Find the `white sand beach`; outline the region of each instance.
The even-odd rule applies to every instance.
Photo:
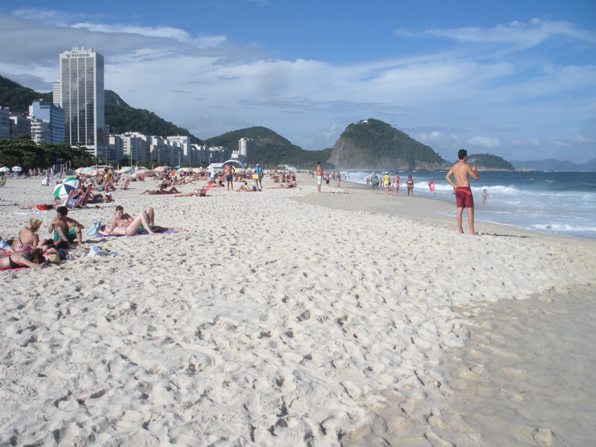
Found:
[[[434,200],[391,196],[346,184],[344,188],[326,187],[318,195],[310,175],[300,175],[297,189],[279,189],[265,180],[263,193],[241,193],[212,189],[207,197],[179,198],[139,194],[153,183],[133,183],[130,191],[115,191],[114,197],[131,215],[150,205],[156,209],[156,224],[178,229],[169,235],[87,239],[116,256],[88,256],[88,247],[71,250],[73,258],[42,270],[0,271],[0,445],[295,446],[380,445],[418,446],[541,445],[582,445],[595,439],[596,392],[590,377],[595,365],[594,355],[587,352],[594,341],[594,299],[596,295],[596,241],[548,236],[477,222],[478,237],[456,234],[454,220],[444,217],[450,206]],[[51,189],[31,180],[10,180],[0,191],[0,237],[14,237],[31,216],[41,218],[46,228],[54,212],[20,210],[19,206],[51,202]],[[88,227],[96,217],[108,222],[115,208],[112,203],[75,211],[68,214]]]

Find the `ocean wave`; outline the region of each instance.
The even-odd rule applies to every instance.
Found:
[[[558,232],[571,232],[592,233],[596,233],[596,226],[582,225],[560,224],[534,224],[530,227],[540,230],[546,230]]]

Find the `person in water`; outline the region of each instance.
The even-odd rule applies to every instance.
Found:
[[[459,232],[463,234],[462,219],[464,209],[467,209],[467,218],[469,229],[469,233],[475,235],[476,233],[474,225],[474,203],[470,183],[470,177],[476,181],[478,177],[477,167],[467,164],[467,152],[464,148],[458,151],[458,161],[451,168],[445,177],[447,181],[454,189],[456,199],[457,213],[457,227]]]

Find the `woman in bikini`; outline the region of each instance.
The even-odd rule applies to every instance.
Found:
[[[45,260],[40,249],[33,249],[28,256],[18,252],[15,252],[9,255],[0,255],[0,269],[11,269],[24,267],[37,268],[42,268]]]
[[[23,228],[20,232],[18,238],[12,241],[11,247],[13,251],[17,251],[22,249],[26,245],[37,247],[39,243],[39,237],[37,232],[41,225],[42,221],[35,218],[31,218],[28,225]]]

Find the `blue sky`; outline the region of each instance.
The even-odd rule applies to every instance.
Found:
[[[461,146],[474,153],[493,153],[508,159],[558,158],[581,162],[596,157],[596,4],[593,0],[543,1],[399,1],[301,0],[189,0],[155,3],[143,1],[26,1],[0,6],[0,74],[39,91],[51,91],[51,82],[58,78],[58,54],[75,46],[92,47],[106,58],[105,85],[134,107],[147,109],[205,139],[231,130],[260,125],[270,128],[307,150],[331,147],[348,124],[371,117],[383,120],[433,148],[449,161]]]

